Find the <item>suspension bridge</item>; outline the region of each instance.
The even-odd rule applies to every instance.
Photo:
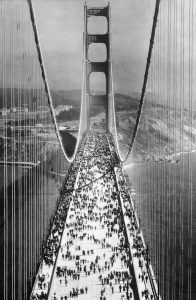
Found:
[[[194,0],[154,1],[152,23],[140,98],[135,102],[129,97],[128,111],[117,105],[113,82],[112,37],[112,4],[107,3],[103,6],[84,5],[83,58],[83,78],[80,109],[78,125],[77,140],[61,125],[55,111],[56,106],[53,93],[50,89],[38,29],[33,1],[14,1],[2,1],[0,5],[0,25],[2,77],[1,104],[2,111],[0,136],[1,140],[0,172],[4,180],[0,192],[2,201],[2,238],[3,242],[1,262],[2,270],[1,291],[4,299],[45,299],[64,300],[73,298],[85,299],[186,300],[195,299],[196,266],[194,261],[195,231],[196,226],[194,197],[196,193],[194,186],[196,140],[195,85],[196,77],[195,40],[194,42],[196,8]],[[92,90],[91,77],[96,73],[104,74],[105,81],[105,92]],[[90,60],[90,48],[104,44],[106,54],[104,60]],[[106,22],[106,33],[89,32],[89,21],[97,21],[104,18]],[[104,122],[95,125],[92,121],[93,110],[98,107],[104,115]],[[17,106],[17,113],[9,113]],[[44,107],[43,112],[39,113],[39,107]],[[49,132],[43,132],[44,128],[49,128]]]

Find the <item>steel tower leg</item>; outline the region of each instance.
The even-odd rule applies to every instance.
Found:
[[[83,90],[85,110],[85,117],[83,126],[85,127],[85,130],[90,130],[90,115],[91,111],[90,109],[93,104],[98,104],[104,106],[106,111],[106,130],[112,132],[114,129],[113,106],[113,99],[112,76],[112,69],[110,37],[110,4],[106,7],[87,7],[85,3],[84,10],[84,71]],[[106,95],[101,95],[103,94],[97,95],[91,94],[90,83],[90,77],[92,72],[101,72],[105,74],[106,82]],[[88,19],[93,16],[101,16],[107,18],[107,32],[104,34],[88,34]],[[107,53],[107,57],[106,61],[99,61],[93,62],[89,60],[89,54],[88,56],[89,47],[91,43],[101,43],[105,44]]]

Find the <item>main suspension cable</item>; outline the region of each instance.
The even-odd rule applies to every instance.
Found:
[[[143,85],[141,94],[139,106],[137,115],[136,122],[132,138],[130,143],[129,146],[127,154],[125,158],[122,162],[124,164],[128,160],[129,156],[132,151],[135,141],[137,134],[137,133],[139,126],[142,113],[143,105],[145,101],[145,97],[146,87],[148,79],[149,70],[151,61],[152,54],[154,41],[156,31],[156,27],[158,18],[160,3],[161,0],[157,0],[156,2],[153,20],[150,42],[149,47],[147,61],[144,77]]]

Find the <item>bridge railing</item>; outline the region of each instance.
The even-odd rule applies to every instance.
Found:
[[[73,197],[75,194],[75,190],[77,190],[77,186],[80,167],[80,156],[81,154],[79,153],[75,160],[72,164],[68,172],[67,181],[66,179],[66,184],[68,184],[68,191],[65,191],[65,197],[70,198],[68,197]],[[49,297],[50,291],[51,289],[57,262],[59,249],[62,241],[63,233],[65,229],[66,222],[68,215],[69,210],[72,200],[69,199],[68,205],[66,210],[67,214],[64,222],[64,226],[61,233],[59,234],[58,232],[58,238],[60,238],[58,244],[57,253],[55,256],[54,262],[50,267],[49,265],[49,269],[51,268],[48,285],[47,288],[47,300]],[[38,276],[43,275],[43,269],[45,264],[43,258],[41,258],[40,266],[39,267],[33,287],[30,297],[33,300],[36,288],[38,285],[38,280],[39,282]],[[86,142],[85,138],[84,140],[85,135],[84,133],[82,140],[80,142],[80,147],[81,153],[83,153],[83,149],[85,146]],[[56,211],[55,215],[59,214],[58,213],[58,210],[60,206],[63,202],[59,201]],[[51,229],[49,235],[50,237],[53,226],[53,224],[52,223]],[[63,191],[61,191],[60,196],[63,196]],[[72,175],[73,173],[74,177],[73,179]],[[74,169],[77,168],[77,170]],[[70,183],[68,182],[71,181]],[[74,186],[73,184],[74,181]]]
[[[54,278],[54,274],[56,267],[58,259],[59,254],[60,246],[62,243],[63,233],[65,230],[66,221],[65,221],[63,230],[60,241],[59,246],[58,253],[57,253],[53,267],[51,278],[50,277],[50,282],[47,295],[47,298],[48,300],[51,292],[51,289]],[[74,187],[72,194],[72,197],[76,196],[75,195],[75,190],[77,190],[78,184],[78,180],[80,168],[80,163],[79,166],[76,177]],[[69,209],[68,207],[68,212],[69,214],[70,207],[73,200],[73,197],[71,202],[70,200]],[[68,218],[68,213],[67,216]],[[67,221],[67,218],[66,219]]]
[[[140,229],[139,222],[136,211],[134,209],[134,205],[130,193],[126,190],[124,185],[123,185],[123,189],[122,191],[122,186],[119,182],[121,176],[125,181],[125,177],[123,176],[123,172],[121,168],[116,168],[114,169],[116,176],[117,184],[119,193],[119,197],[121,202],[121,206],[123,211],[126,230],[127,235],[130,247],[130,250],[132,258],[135,276],[136,281],[138,289],[138,291],[140,299],[143,299],[143,293],[146,289],[147,290],[153,295],[154,299],[161,299],[159,293],[158,289],[158,285],[157,285],[152,266],[149,262],[148,257],[146,262],[146,257],[143,256],[143,261],[145,264],[145,269],[143,264],[142,268],[141,266],[141,271],[145,271],[145,275],[148,274],[148,277],[146,281],[144,277],[143,280],[139,280],[138,276],[140,276],[140,271],[137,271],[139,263],[139,259],[138,259],[134,256],[133,245],[133,236],[131,237],[129,233],[128,225],[130,220],[126,220],[125,216],[126,212],[124,204],[124,199],[121,194],[122,192],[126,192],[126,195],[130,196],[129,197],[129,203],[134,213],[134,219],[139,232],[139,238],[140,236],[142,242],[142,246],[146,251],[147,249],[144,239],[143,234]],[[138,236],[136,235],[135,236],[136,239]]]
[[[156,283],[156,277],[155,277],[153,269],[151,264],[149,264],[148,257],[147,258],[147,271],[149,275],[149,280],[151,281],[151,285],[153,289],[154,293],[156,296],[155,300],[156,299],[161,299],[159,294],[158,283],[157,281]],[[128,178],[126,177],[123,169],[121,169],[122,173],[124,176],[125,181],[126,185],[125,184],[126,191],[129,196],[131,204],[132,207],[135,213],[135,216],[138,228],[139,228],[139,221],[136,210],[135,209],[135,205],[132,198],[131,193],[128,186],[131,183],[127,182]],[[141,236],[143,244],[145,248],[146,250],[147,248],[144,237],[142,231],[141,232]]]
[[[35,299],[33,298],[36,288],[37,287],[38,287],[39,278],[38,277],[46,274],[43,273],[44,266],[46,265],[43,258],[41,258],[40,266],[39,267],[36,277],[33,287],[30,297],[31,300]],[[50,288],[51,279],[53,275],[54,266],[56,261],[57,256],[56,254],[54,264],[50,266],[47,266],[50,271],[50,269],[52,270],[51,274],[48,274],[50,278],[49,281],[47,288],[47,295]],[[58,233],[57,237],[60,238],[58,247],[60,247],[62,237],[62,233],[60,234]],[[67,211],[69,210],[70,202],[69,200],[68,204]],[[57,210],[61,204],[61,202],[60,201]],[[53,227],[53,225],[52,224],[51,231]],[[62,231],[63,233],[64,229],[64,227]],[[51,232],[49,235],[50,236]],[[64,224],[66,224],[65,222]],[[66,217],[67,219],[67,216]]]

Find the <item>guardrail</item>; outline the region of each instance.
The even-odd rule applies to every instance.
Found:
[[[141,271],[145,271],[145,274],[149,274],[146,281],[144,275],[143,277],[144,277],[142,281],[138,279],[139,271],[137,273],[136,271],[137,269],[139,264],[139,260],[134,256],[133,243],[133,237],[130,236],[128,228],[128,224],[129,220],[127,221],[125,217],[124,218],[125,226],[130,248],[133,264],[136,281],[138,289],[139,298],[143,300],[144,291],[147,290],[154,297],[153,299],[161,300],[161,298],[159,294],[158,288],[154,274],[151,264],[149,264],[149,260],[147,263],[145,267],[138,267],[142,270]],[[143,248],[147,249],[144,239],[143,234],[139,228],[139,221],[135,209],[134,211],[134,206],[130,193],[125,189],[124,188],[123,193],[125,193],[129,196],[130,200],[130,205],[134,214],[134,219],[139,230],[139,235],[141,239]],[[124,200],[121,195],[122,191],[122,189],[119,184],[118,172],[120,171],[121,173],[121,178],[122,176],[124,181],[125,180],[122,168],[116,167],[114,170],[116,177],[117,184],[119,193],[119,198],[121,202],[122,211],[124,216],[126,211],[124,205]],[[146,262],[146,258],[144,256],[142,261]],[[135,235],[135,238],[137,238],[137,235]],[[147,282],[148,278],[150,282]],[[151,298],[146,298],[149,299]]]
[[[155,299],[160,300],[161,300],[160,294],[159,293],[158,282],[156,282],[156,277],[155,277],[153,269],[151,263],[150,265],[148,261],[148,265],[147,270],[149,277],[150,282],[151,280],[151,285],[154,292],[155,298]],[[134,203],[132,199],[132,197],[128,188],[126,188],[126,192],[128,193],[131,203],[132,207],[135,212],[135,216],[137,222],[138,228],[139,226],[139,222],[136,211],[135,211],[135,207]],[[141,233],[141,236],[144,247],[147,249],[143,235],[142,231]],[[127,185],[127,180],[125,175],[124,178]],[[121,170],[124,176],[124,171],[121,167]]]
[[[47,300],[48,299],[50,292],[52,284],[53,276],[54,278],[54,273],[56,266],[57,261],[60,247],[63,235],[63,233],[65,229],[66,222],[68,215],[71,203],[72,203],[73,199],[68,203],[66,219],[64,223],[64,226],[62,232],[58,237],[60,237],[59,244],[58,242],[57,254],[56,254],[54,262],[52,266],[49,266],[49,270],[50,268],[52,269],[49,276],[50,277],[46,292],[47,296]],[[33,297],[35,292],[36,286],[38,286],[38,276],[41,275],[39,276],[43,275],[44,260],[42,259],[37,273],[36,277],[31,294],[30,295],[30,300],[32,300],[35,298]],[[78,188],[77,187],[78,180],[81,164],[79,163],[78,169],[76,174],[74,182],[74,186],[71,193],[70,191],[68,197],[70,197],[72,193],[73,197],[75,193],[74,190]],[[69,178],[72,174],[71,173],[72,166],[74,169],[74,162],[73,162],[70,169],[69,169],[66,182],[70,181],[69,180]],[[86,140],[83,139],[80,144],[83,148],[83,150],[86,144]],[[56,211],[57,212],[60,205],[61,205],[61,201],[59,201]],[[60,195],[61,197],[63,193],[63,192],[61,190]],[[52,230],[53,226],[53,224],[52,224],[50,232]],[[82,146],[82,142],[84,141],[84,143]],[[73,179],[71,177],[71,183]],[[75,161],[76,163],[77,159],[77,157]]]

